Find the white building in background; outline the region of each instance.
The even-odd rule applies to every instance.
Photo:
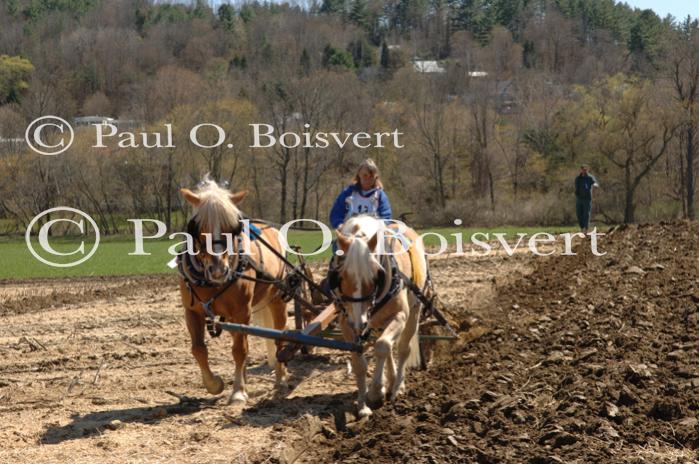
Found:
[[[433,74],[436,73],[440,74],[446,71],[444,67],[440,65],[438,61],[434,60],[413,60],[413,67],[416,72],[425,73],[429,73]]]
[[[438,60],[418,60],[416,59],[412,61],[414,70],[417,72],[431,74],[439,74],[447,72],[445,68]],[[487,78],[489,75],[489,73],[485,71],[470,71],[467,73],[469,78]]]
[[[126,130],[138,128],[143,128],[143,124],[131,119],[116,119],[104,116],[82,116],[73,118],[73,127],[76,128],[91,126],[97,124],[112,124],[122,130]]]
[[[101,116],[84,116],[73,118],[73,125],[75,128],[79,127],[88,126],[96,124],[114,124],[116,120],[114,118]]]

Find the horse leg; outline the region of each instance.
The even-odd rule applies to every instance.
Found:
[[[398,341],[398,359],[395,379],[391,391],[391,400],[395,400],[403,391],[406,364],[410,364],[412,368],[419,366],[419,348],[418,329],[420,310],[420,305],[416,304],[408,307],[408,313],[407,321]]]
[[[229,403],[236,402],[243,402],[247,401],[248,397],[245,386],[245,377],[246,361],[248,349],[247,335],[240,333],[232,333],[233,343],[232,352],[235,364],[234,388],[229,400]]]
[[[201,372],[204,385],[209,393],[215,395],[221,393],[224,388],[224,383],[220,376],[213,374],[209,367],[208,358],[208,353],[205,341],[205,320],[204,316],[186,308],[185,313],[186,324],[191,337],[191,351],[199,366]]]
[[[354,373],[358,390],[357,404],[359,417],[363,417],[371,415],[372,413],[371,409],[366,405],[366,391],[367,361],[363,354],[355,353],[351,353],[351,361],[352,369]],[[354,332],[350,326],[346,318],[343,317],[341,323],[341,329],[343,334],[344,340],[350,342],[354,340]]]
[[[388,392],[392,392],[395,382],[396,374],[396,370],[393,352],[393,350],[391,350],[388,355],[386,362],[386,368],[385,372],[386,382],[386,389]]]
[[[282,330],[286,329],[287,319],[286,304],[282,299],[277,299],[271,303],[269,309],[271,312],[273,321],[273,325],[276,330]],[[275,388],[285,388],[287,385],[286,381],[287,373],[286,366],[277,360],[276,355],[283,346],[283,342],[279,340],[276,340],[276,352],[274,357],[275,365],[274,363],[276,378]]]
[[[374,353],[376,360],[376,365],[371,385],[368,394],[368,398],[371,404],[380,405],[383,401],[385,394],[383,379],[384,366],[387,360],[392,354],[392,350],[394,341],[401,333],[405,324],[405,315],[401,311],[388,325],[374,345]],[[395,377],[395,374],[391,373],[389,377]],[[393,366],[388,367],[393,369]]]

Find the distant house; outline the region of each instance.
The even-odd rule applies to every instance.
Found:
[[[101,116],[83,116],[73,118],[73,125],[76,127],[88,126],[96,124],[114,124],[116,120],[114,118]]]
[[[110,117],[100,116],[83,116],[79,117],[73,118],[73,126],[77,128],[82,127],[91,126],[97,124],[112,124],[122,130],[129,130],[142,127],[142,124],[132,119],[115,119]]]
[[[435,60],[413,60],[413,67],[416,72],[432,74],[436,73],[439,74],[446,72],[445,68],[441,65]]]

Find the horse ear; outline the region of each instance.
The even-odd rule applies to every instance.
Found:
[[[190,190],[186,188],[181,188],[180,192],[188,203],[192,204],[194,207],[199,206],[199,205],[201,201],[198,195],[197,195]]]
[[[338,230],[336,230],[337,240],[338,245],[340,249],[344,252],[347,252],[351,243],[351,239],[344,235]]]
[[[373,252],[375,251],[378,241],[378,232],[377,232],[369,239],[367,243],[370,250]]]
[[[240,204],[246,196],[247,196],[248,192],[246,189],[245,191],[241,191],[236,193],[232,193],[228,195],[232,203],[236,205]]]

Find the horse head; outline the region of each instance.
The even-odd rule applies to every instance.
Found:
[[[240,234],[242,229],[241,214],[237,206],[247,195],[247,191],[233,193],[221,187],[207,176],[194,192],[185,188],[181,189],[181,193],[187,202],[191,204],[194,208],[192,216],[188,224],[187,231],[192,237],[197,257],[203,268],[206,279],[211,283],[220,285],[226,282],[233,271],[230,261],[231,256],[235,253],[234,237]]]
[[[368,322],[368,310],[373,303],[378,291],[380,291],[382,276],[385,275],[385,270],[377,258],[376,253],[380,232],[384,226],[382,221],[368,216],[357,216],[349,220],[343,225],[341,230],[336,230],[338,249],[342,251],[338,260],[338,270],[339,282],[336,290],[344,301],[351,303],[352,310],[348,315],[352,328],[358,336],[363,331]]]

